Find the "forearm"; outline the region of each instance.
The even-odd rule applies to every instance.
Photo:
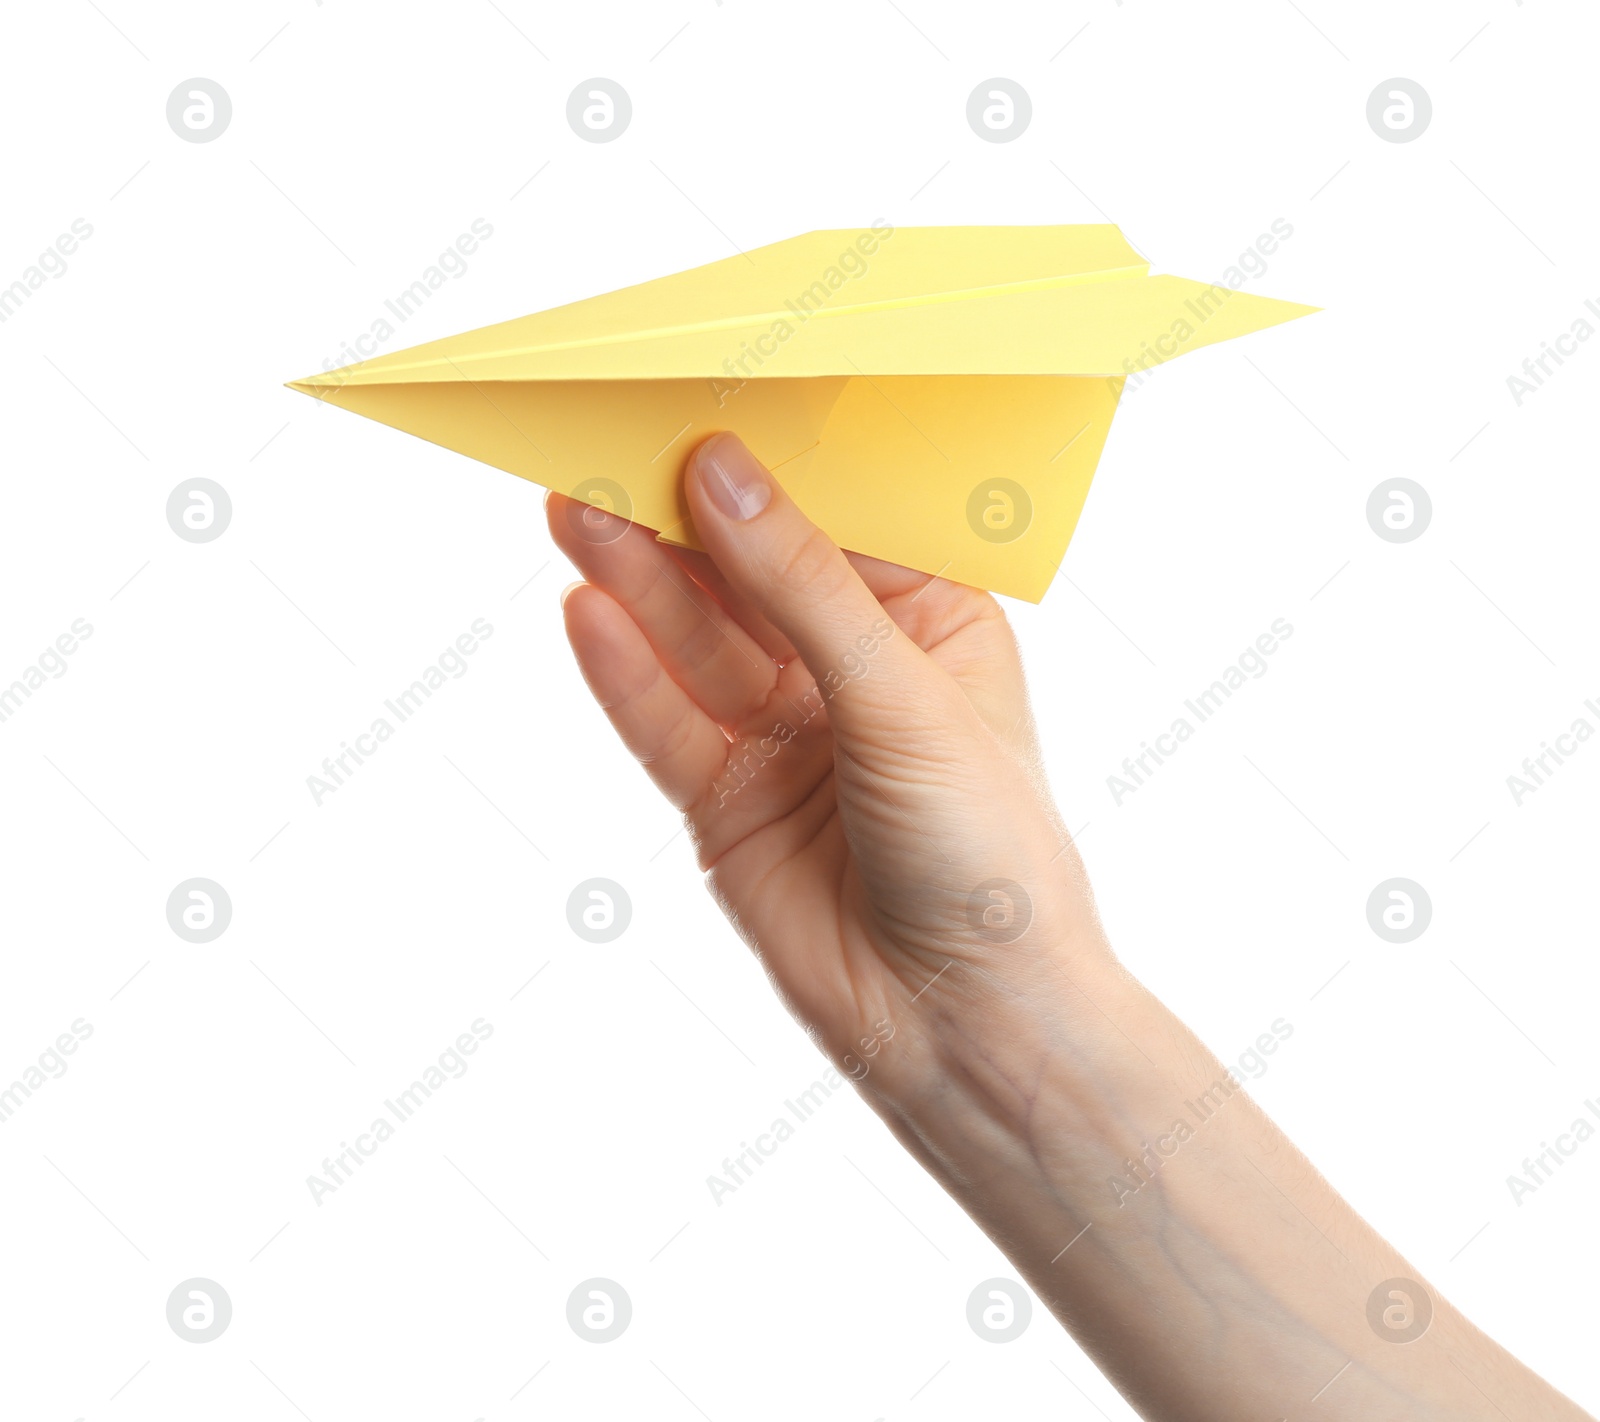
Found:
[[[928,1024],[926,1060],[888,1085],[865,1083],[867,1097],[900,1137],[1009,1256],[1042,1299],[1146,1418],[1175,1422],[1266,1422],[1306,1415],[1366,1422],[1519,1418],[1580,1419],[1586,1415],[1469,1324],[1429,1288],[1411,1302],[1432,1317],[1421,1337],[1404,1344],[1405,1328],[1369,1322],[1369,1301],[1382,1283],[1418,1274],[1344,1203],[1188,1030],[1132,980],[1110,965],[1087,979],[1079,966],[1056,994],[1034,992],[994,1005],[980,1035],[953,1012]],[[1406,1304],[1383,1291],[1377,1311],[1393,1306],[1390,1324],[1404,1325]]]

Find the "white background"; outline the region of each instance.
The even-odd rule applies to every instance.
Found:
[[[1596,341],[1518,406],[1506,378],[1600,299],[1593,175],[1596,14],[1576,0],[1383,3],[761,4],[144,4],[8,7],[3,285],[81,217],[94,233],[0,328],[6,491],[0,530],[0,684],[19,676],[78,617],[94,633],[0,729],[5,885],[1,1084],[82,1017],[94,1035],[0,1127],[2,1411],[24,1419],[683,1417],[930,1418],[1132,1415],[1043,1310],[1014,1344],[981,1341],[964,1319],[973,1286],[1015,1272],[852,1096],[837,1094],[736,1194],[714,1205],[705,1180],[825,1069],[704,893],[676,820],[618,748],[572,666],[556,613],[567,570],[546,537],[537,487],[281,388],[333,358],[478,217],[494,233],[384,350],[507,319],[824,226],[1117,222],[1158,270],[1213,279],[1280,218],[1294,229],[1250,289],[1324,307],[1323,314],[1177,361],[1125,398],[1065,572],[1041,607],[1014,607],[1057,788],[1121,957],[1230,1061],[1281,1016],[1295,1031],[1251,1090],[1347,1196],[1469,1315],[1592,1410],[1600,1405],[1593,1339],[1599,1139],[1518,1206],[1505,1181],[1600,1095],[1593,885],[1600,745],[1592,741],[1518,807],[1505,778],[1600,696],[1594,605]],[[478,617],[495,629],[469,666],[319,808],[305,780]],[[1215,719],[1119,807],[1106,778],[1278,617],[1295,634]],[[353,1180],[315,1205],[305,1180],[479,1017],[494,1035]],[[565,122],[567,94],[596,74],[628,89],[633,123],[615,143],[583,143]],[[980,142],[964,116],[974,85],[1000,74],[1028,89],[1034,118],[1014,143]],[[1425,885],[1434,917],[1421,939],[1394,946],[1367,927],[1367,894],[1394,875]],[[226,886],[234,919],[215,943],[185,943],[166,924],[168,893],[195,875]],[[1391,545],[1366,524],[1368,493],[1397,474],[1420,481],[1434,504],[1424,537]],[[172,1287],[197,1275],[225,1286],[234,1320],[214,1343],[180,1341],[164,1317]],[[1368,93],[1394,75],[1423,84],[1435,114],[1415,143],[1383,142],[1366,123]],[[234,117],[213,143],[180,142],[164,117],[169,92],[194,75],[226,88]],[[569,931],[566,896],[593,875],[627,887],[632,926],[603,948]],[[168,493],[197,476],[225,486],[234,514],[221,539],[191,545],[167,527]],[[632,1326],[601,1347],[568,1328],[567,1294],[595,1275],[629,1291]]]

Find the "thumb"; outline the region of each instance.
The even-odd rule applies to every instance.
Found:
[[[915,686],[925,693],[912,701],[944,701],[934,688],[947,678],[897,626],[831,538],[812,522],[736,435],[720,432],[700,444],[690,457],[685,491],[697,534],[729,584],[789,639],[824,694],[829,696],[831,716],[838,730],[865,729],[899,702],[903,714],[907,691]],[[898,687],[898,699],[867,691],[867,687]],[[847,685],[857,694],[833,699]]]

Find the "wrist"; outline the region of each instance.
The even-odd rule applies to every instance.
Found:
[[[946,975],[961,979],[922,999],[917,1017],[896,1032],[899,1039],[856,1084],[868,1101],[928,1163],[943,1180],[970,1178],[980,1159],[1004,1170],[1049,1153],[1072,1159],[1095,1167],[1089,1171],[1103,1188],[1103,1162],[1122,1149],[1144,1111],[1140,1104],[1174,1095],[1183,1076],[1174,1063],[1161,1060],[1172,1040],[1171,1017],[1108,954],[1077,956],[1069,968],[1051,958],[1020,980],[1012,974],[1000,981],[963,964]]]

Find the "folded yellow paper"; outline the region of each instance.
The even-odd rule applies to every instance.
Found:
[[[640,522],[669,543],[698,547],[680,486],[685,453],[713,431],[736,430],[811,517],[844,547],[1036,603],[1051,584],[1076,525],[1126,378],[1188,351],[1295,318],[1316,309],[1169,276],[1154,276],[1113,225],[895,229],[880,222],[868,230],[814,232],[672,276],[291,382],[291,387]]]

